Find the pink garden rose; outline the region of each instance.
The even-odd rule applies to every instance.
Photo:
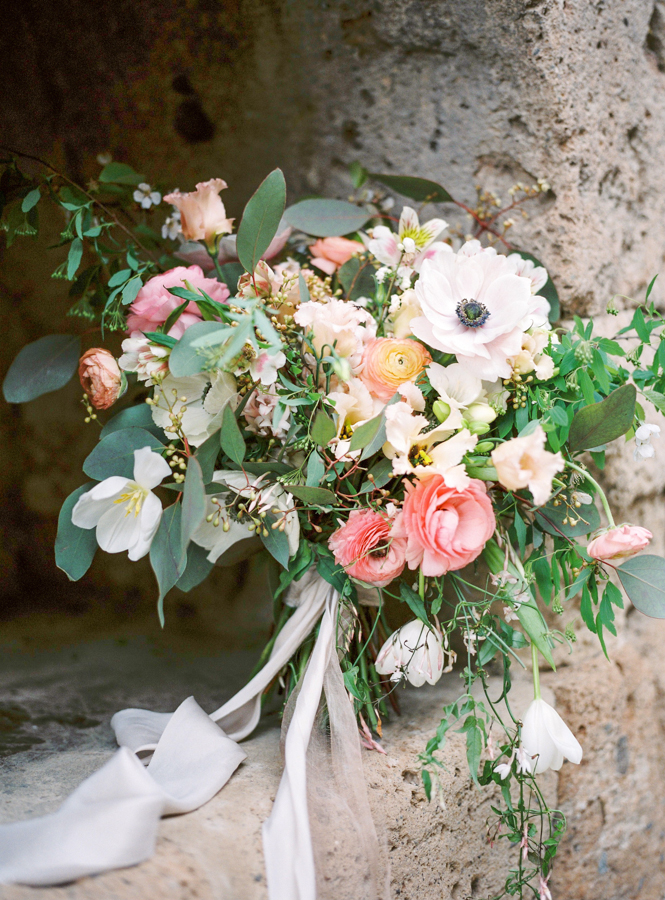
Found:
[[[402,514],[397,520],[393,529],[393,537],[402,537],[407,539],[406,559],[410,569],[421,567],[425,576],[437,576],[462,568],[477,558],[496,527],[494,512],[484,482],[473,478],[463,491],[447,487],[444,478],[437,474],[417,482],[415,486],[406,482],[406,494]]]
[[[396,538],[391,531],[392,522],[386,515],[367,509],[351,511],[347,522],[330,536],[329,545],[338,564],[343,566],[348,575],[358,580],[377,587],[382,587],[388,584],[402,572],[405,564],[406,540],[402,537]]]
[[[219,193],[228,186],[223,179],[216,178],[196,184],[196,191],[184,193],[177,190],[164,197],[165,201],[175,206],[181,212],[181,228],[184,238],[188,241],[203,240],[212,251],[215,247],[218,236],[232,232],[233,219],[227,217],[224,205]]]
[[[603,561],[623,561],[637,554],[648,546],[653,536],[650,531],[642,527],[629,524],[623,524],[600,533],[588,544],[587,551],[590,557]]]
[[[177,267],[150,279],[141,289],[131,306],[127,322],[127,333],[155,331],[183,301],[169,292],[167,288],[178,287],[185,288],[185,279],[194,290],[202,289],[214,300],[224,304],[230,294],[228,287],[215,279],[206,278],[199,266],[194,265],[187,267]],[[176,323],[167,333],[177,339],[181,338],[186,329],[203,318],[196,303],[190,302]]]
[[[122,374],[117,362],[110,352],[101,348],[92,348],[84,353],[80,359],[79,366],[79,378],[82,386],[89,398],[91,404],[97,409],[106,409],[113,405],[122,392]]]
[[[309,247],[309,251],[312,256],[312,265],[330,275],[350,259],[364,250],[364,245],[360,242],[341,237],[327,237],[316,241]]]

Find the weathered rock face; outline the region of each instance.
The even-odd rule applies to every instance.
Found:
[[[661,160],[665,131],[665,5],[662,1],[486,0],[361,0],[346,2],[237,0],[220,4],[204,0],[103,0],[92,5],[71,0],[54,21],[39,5],[24,2],[0,34],[4,97],[0,120],[2,142],[44,156],[82,180],[96,173],[95,154],[106,150],[138,167],[151,180],[186,190],[198,180],[221,174],[229,183],[229,214],[239,216],[243,201],[272,166],[283,166],[294,198],[306,192],[349,193],[348,164],[356,158],[372,171],[415,174],[440,180],[459,200],[472,201],[477,183],[504,196],[511,183],[546,176],[553,190],[530,207],[527,221],[517,216],[511,241],[540,255],[552,273],[568,311],[598,315],[614,294],[638,296],[662,264],[665,241],[665,176]],[[611,666],[588,640],[552,681],[562,713],[581,736],[586,756],[579,770],[565,766],[559,779],[559,802],[571,824],[554,883],[560,898],[662,898],[664,813],[662,804],[663,626],[629,614],[610,650]],[[111,608],[116,621],[152,614],[152,584],[147,565],[128,568],[123,560],[105,557],[76,589],[53,570],[51,550],[58,504],[81,481],[80,463],[95,437],[82,430],[76,387],[57,398],[46,397],[27,409],[0,410],[6,436],[0,447],[0,483],[8,502],[1,521],[0,558],[8,609],[59,604],[71,612],[95,602]],[[31,241],[3,252],[0,300],[5,339],[0,347],[3,368],[24,342],[61,328],[67,301],[64,283],[47,279],[56,261],[36,257]],[[438,833],[425,806],[403,822],[405,896],[482,896],[495,886],[460,879],[457,889],[444,868],[476,847],[485,813],[476,806]],[[244,642],[267,625],[269,602],[257,603],[262,575],[251,569],[243,592],[240,572],[217,573],[212,590],[173,602],[168,638],[217,632],[220,642]],[[665,468],[658,460],[635,467],[628,448],[616,447],[609,456],[605,479],[620,517],[652,528],[656,553],[665,546]],[[439,886],[413,882],[421,828],[429,834],[423,856]],[[118,880],[115,896],[137,896],[134,883]],[[454,206],[439,211],[466,229]]]

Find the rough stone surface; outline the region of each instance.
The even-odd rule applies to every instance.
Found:
[[[215,174],[227,178],[230,214],[238,216],[244,199],[272,166],[284,167],[293,198],[318,191],[344,196],[351,190],[346,167],[355,158],[371,169],[439,178],[459,200],[472,200],[476,182],[503,195],[511,183],[547,176],[553,192],[530,207],[530,219],[516,221],[513,242],[539,254],[553,274],[568,311],[597,315],[615,293],[637,297],[662,264],[665,241],[665,188],[661,153],[665,132],[665,4],[660,0],[467,0],[356,0],[352,2],[237,0],[220,4],[205,0],[101,0],[93,5],[71,0],[58,8],[57,21],[38,4],[26,1],[2,24],[0,62],[5,90],[0,120],[2,142],[45,156],[83,181],[96,172],[95,155],[104,150],[139,167],[151,179],[184,189]],[[591,639],[581,639],[571,660],[562,658],[554,686],[562,713],[581,734],[586,756],[580,768],[565,767],[559,779],[559,800],[571,827],[553,883],[559,897],[589,900],[662,900],[663,894],[663,622],[644,622],[633,612],[625,617],[608,665]],[[120,558],[100,557],[82,584],[73,587],[53,568],[52,548],[58,505],[80,481],[80,464],[95,437],[82,429],[76,387],[23,409],[1,409],[0,488],[8,503],[0,524],[0,563],[5,616],[37,608],[62,612],[74,640],[87,641],[93,620],[140,633],[152,612],[152,584],[148,565],[129,567]],[[263,572],[247,568],[216,573],[211,588],[172,600],[163,650],[190,642],[206,653],[261,640],[271,612]],[[47,278],[60,258],[28,241],[1,253],[2,369],[25,342],[61,328],[67,301],[64,283]],[[466,897],[474,889],[469,879],[454,886],[450,866],[474,852],[485,814],[481,806],[448,819],[441,844],[433,811],[410,804],[403,826],[405,887],[416,897]],[[604,478],[619,519],[646,524],[655,534],[654,551],[663,553],[665,542],[665,468],[659,461],[635,467],[629,445],[610,450]],[[221,891],[196,848],[167,856],[163,850],[134,877],[108,876],[118,897],[146,896],[148,870],[167,896],[218,896]],[[110,748],[103,725],[73,731],[50,719],[37,727],[70,753],[93,733],[106,736],[87,761],[91,768]],[[428,834],[424,859],[439,887],[406,882],[426,869],[414,864],[424,830]],[[53,896],[99,896],[100,879],[55,892]],[[72,708],[101,721],[110,709],[95,710],[95,692]],[[208,816],[207,811],[164,823],[163,835]],[[151,702],[171,706],[171,696],[156,680]],[[227,859],[223,842],[210,841],[210,859]],[[32,747],[4,765],[20,765],[42,751]],[[109,670],[105,688],[122,706]],[[25,723],[13,732],[21,740],[31,732]],[[454,207],[443,207],[443,216],[459,221]],[[427,712],[417,724],[427,734]],[[492,887],[476,883],[477,897]]]

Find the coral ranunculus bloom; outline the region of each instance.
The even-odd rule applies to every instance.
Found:
[[[327,237],[316,241],[308,248],[312,258],[312,264],[330,276],[340,267],[355,255],[364,251],[364,245],[360,242],[341,237]]]
[[[347,521],[330,536],[329,545],[335,557],[336,562],[343,567],[349,576],[377,587],[385,586],[401,573],[405,564],[405,556],[406,542],[403,537],[395,538],[391,532],[392,521],[385,515],[368,509],[351,511]]]
[[[92,348],[84,353],[80,358],[78,371],[81,384],[89,398],[91,404],[97,409],[106,409],[113,405],[122,392],[122,374],[117,361],[110,352],[102,348]]]
[[[603,561],[622,561],[630,558],[646,548],[649,544],[653,536],[649,530],[642,527],[629,524],[625,524],[605,530],[598,535],[588,544],[587,551],[590,557]]]
[[[463,491],[447,487],[442,475],[434,475],[413,485],[406,484],[406,493],[402,514],[397,520],[393,529],[393,536],[407,538],[406,560],[410,569],[420,568],[426,577],[435,577],[462,568],[477,558],[494,532],[496,525],[494,512],[483,481],[471,479],[469,485]]]
[[[409,339],[377,338],[367,344],[363,354],[363,367],[360,377],[372,395],[386,402],[390,400],[400,386],[407,382],[414,382],[427,365],[432,361],[429,353],[423,345],[417,341]]]

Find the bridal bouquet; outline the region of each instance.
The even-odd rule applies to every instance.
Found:
[[[373,174],[353,165],[354,194],[347,200],[307,199],[286,208],[286,184],[279,168],[268,175],[249,200],[235,232],[220,195],[227,184],[219,178],[163,196],[127,165],[110,161],[84,190],[50,168],[45,176],[28,175],[7,159],[1,184],[6,237],[37,233],[39,205],[50,199],[65,213],[62,243],[70,249],[54,275],[70,282],[72,334],[46,336],[22,349],[4,380],[6,400],[22,403],[61,387],[77,372],[84,390],[85,423],[100,425],[99,442],[82,466],[88,480],[62,504],[55,560],[73,581],[84,576],[97,550],[149,558],[158,584],[158,613],[163,622],[168,591],[195,589],[218,563],[264,548],[279,565],[274,631],[261,663],[270,658],[297,609],[298,585],[316,576],[336,591],[334,646],[363,746],[381,752],[382,722],[397,704],[396,687],[405,680],[418,687],[455,670],[464,687],[420,757],[426,796],[439,796],[440,749],[451,727],[465,733],[471,779],[494,787],[496,822],[488,824],[488,837],[516,843],[517,864],[506,879],[505,894],[547,897],[552,861],[565,826],[562,814],[547,807],[536,776],[581,760],[582,746],[539,691],[539,663],[554,669],[557,646],[572,647],[578,625],[590,629],[603,647],[625,595],[646,615],[665,617],[665,559],[646,553],[652,534],[639,524],[616,523],[596,476],[611,440],[633,440],[636,460],[650,458],[659,428],[645,422],[643,399],[665,411],[665,344],[661,340],[662,318],[647,295],[628,325],[610,340],[580,318],[560,327],[557,291],[538,259],[509,245],[509,213],[549,189],[548,184],[516,185],[507,206],[485,191],[471,208],[454,200],[440,184],[415,177]],[[287,700],[310,664],[316,621],[266,688]],[[511,666],[524,666],[530,650],[535,699],[525,711],[510,706]],[[422,209],[455,203],[471,217],[471,235],[462,235]],[[119,359],[100,344],[112,331],[124,333]],[[388,191],[407,199],[398,218]]]

